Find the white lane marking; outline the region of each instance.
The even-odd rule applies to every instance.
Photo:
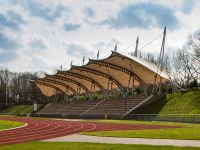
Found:
[[[15,127],[7,129],[4,129],[0,130],[0,132],[3,131],[11,130],[21,128],[25,127],[29,124],[27,123],[26,122],[23,126]]]
[[[26,132],[32,130],[32,132],[35,132],[35,130],[41,129],[39,130],[44,129],[50,125],[47,123],[46,123],[43,125],[47,124],[47,126],[42,126],[40,129],[39,124],[37,123],[32,124],[34,123],[31,124],[33,125],[26,123],[29,125],[31,125],[30,128],[25,128],[22,130],[19,131],[22,132]],[[18,130],[14,133],[12,132],[6,133],[6,136],[10,135],[13,136],[11,135],[15,134]],[[5,137],[5,136],[1,136],[0,139]],[[39,128],[37,128],[38,126]],[[41,124],[40,123],[40,125],[41,125]]]
[[[27,138],[26,136],[26,139],[23,139],[19,140],[21,139],[17,140],[13,139],[12,142],[9,141],[5,142],[1,142],[0,145],[2,144],[13,143],[17,142],[21,142],[31,140],[35,140],[32,138]],[[79,123],[75,124],[76,125],[81,125],[81,127],[71,130],[70,130],[66,132],[65,133],[65,134],[69,132],[75,131],[80,129],[83,128],[83,125]],[[39,135],[39,136],[36,137],[38,138],[44,138],[44,139],[48,137],[48,136],[41,134],[44,136]],[[48,134],[52,136],[52,135],[55,136],[61,133],[49,134],[51,133],[53,132],[51,132],[49,133]],[[68,129],[69,127],[70,126],[66,126],[68,127],[60,130],[57,130],[56,132]],[[66,124],[69,125],[69,123]],[[28,137],[30,137],[29,135]]]
[[[0,145],[2,144],[19,142],[30,140],[34,140],[34,137],[30,138],[26,138],[29,137],[30,137],[34,135],[33,133],[32,135],[24,137],[27,139],[20,139],[22,140],[18,139],[20,140],[14,140],[19,138],[21,137],[18,137],[14,139],[12,139],[12,142],[8,141],[9,142],[1,142]],[[35,138],[45,138],[49,136],[49,135],[53,136],[51,135],[56,135],[61,133],[50,134],[53,132],[49,132],[48,135],[48,136],[41,134]],[[56,132],[68,129],[69,128],[71,128],[68,126],[72,124],[67,123],[68,127],[67,125],[64,129],[58,130]],[[51,130],[53,129],[57,129],[56,128],[59,127],[61,126],[60,122],[57,127],[55,128],[52,128]],[[76,129],[74,130],[70,130],[73,131],[78,130]],[[55,132],[54,130],[53,133]],[[80,129],[79,127],[78,129]],[[51,129],[47,129],[49,130]],[[46,132],[45,134],[47,134]],[[8,139],[10,139],[9,137]]]
[[[88,123],[86,124],[90,124],[94,127],[84,130],[85,131],[80,131],[82,132],[86,132],[94,130],[96,127],[97,126],[93,123],[89,123],[91,122]],[[51,140],[59,138],[66,137],[64,136],[59,136],[61,137],[50,138],[42,141],[45,141],[48,140],[46,141]],[[73,134],[69,134],[72,135],[76,135],[78,133],[71,133]],[[83,128],[84,125],[82,124],[84,123],[81,123],[82,127],[79,129]],[[67,135],[65,136],[70,136],[68,135]],[[70,123],[70,125],[71,125],[71,124]],[[81,132],[79,132],[79,133],[80,133]]]
[[[96,127],[97,126],[93,123],[88,122],[90,123],[87,124],[91,124],[93,127],[90,129],[88,129],[82,132],[86,132],[94,130]]]
[[[12,140],[13,138],[16,139],[23,137],[26,137],[24,138],[29,137],[35,135],[37,135],[38,132],[40,134],[41,133],[41,129],[43,129],[48,127],[51,125],[49,123],[45,123],[48,125],[45,127],[41,128],[35,128],[38,130],[39,129],[39,131],[31,131],[29,132],[25,131],[28,133],[21,134],[17,136],[19,137],[13,136],[8,137],[10,138],[6,138],[6,139],[8,139]],[[46,130],[44,131],[47,131],[61,127],[60,126],[60,124],[56,124],[57,126],[53,128],[49,129],[49,128]],[[3,137],[4,140],[5,138],[6,137]],[[1,136],[0,138],[1,140]],[[26,136],[27,135],[29,136]]]

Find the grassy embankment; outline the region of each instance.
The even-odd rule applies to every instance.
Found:
[[[154,103],[148,105],[142,109],[135,112],[133,113],[142,114],[156,114],[160,115],[169,114],[189,114],[187,115],[196,114],[200,114],[200,91],[191,91],[181,94],[182,93],[168,94],[167,93],[166,98],[165,98]]]
[[[34,112],[33,111],[33,105],[16,105],[18,106],[14,106],[4,110],[0,112],[0,114],[10,115],[14,114],[13,115],[17,114],[15,115],[20,115],[30,113]],[[38,103],[38,107],[40,107],[43,105],[39,105]]]

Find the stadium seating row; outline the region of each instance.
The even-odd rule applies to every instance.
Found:
[[[70,103],[52,103],[48,105],[44,109],[40,110],[37,114],[56,114],[75,115],[114,115],[121,116],[131,109],[132,108],[138,105],[146,99],[148,97],[141,97],[143,96],[139,97],[128,98],[125,100],[121,98],[113,100],[89,100],[85,101],[83,100],[81,101],[75,100]]]

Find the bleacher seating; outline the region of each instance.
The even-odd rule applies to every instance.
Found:
[[[87,113],[90,114],[100,114],[115,115],[119,115],[119,116],[124,114],[127,111],[133,107],[137,105],[145,99],[144,97],[138,97],[136,98],[128,98],[126,101],[126,103],[124,99],[107,100],[103,102]]]
[[[148,97],[135,97],[131,98],[127,98],[126,101],[122,98],[115,99],[109,100],[86,100],[88,101],[82,100],[75,100],[69,103],[53,103],[49,104],[37,113],[38,114],[64,114],[68,116],[70,115],[83,116],[98,116],[111,115],[120,117],[121,116],[127,112],[127,111],[136,106],[146,99]]]
[[[94,105],[99,102],[99,100],[81,101],[76,100],[69,103],[53,103],[49,104],[43,109],[38,112],[38,114],[81,114],[85,111],[90,108]]]

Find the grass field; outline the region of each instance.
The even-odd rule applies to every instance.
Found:
[[[112,150],[199,150],[199,148],[187,147],[183,147],[165,146],[159,146],[141,145],[132,145],[114,144],[105,144],[87,143],[77,143],[59,142],[29,142],[29,143],[6,146],[0,147],[0,150],[64,150],[62,149],[71,150]]]
[[[22,126],[25,124],[21,122],[10,121],[0,120],[0,130],[12,128]]]
[[[159,129],[152,129],[138,130],[134,130],[116,131],[109,131],[91,132],[84,132],[80,134],[91,135],[99,136],[116,137],[121,137],[140,138],[152,138],[171,139],[175,139],[200,140],[200,124],[192,124],[180,123],[176,123],[154,122],[136,121],[118,120],[97,120],[94,122],[98,122],[117,123],[138,124],[153,124],[179,126],[181,126],[181,128],[177,128]]]
[[[190,91],[182,94],[180,93],[171,94],[167,94],[165,99],[160,100],[152,104],[147,105],[147,106],[140,110],[134,112],[134,113],[147,114],[200,114],[200,91]]]
[[[32,113],[33,111],[33,105],[17,105],[19,106],[14,106],[9,108],[5,110],[0,112],[0,113],[5,114],[21,114]]]

